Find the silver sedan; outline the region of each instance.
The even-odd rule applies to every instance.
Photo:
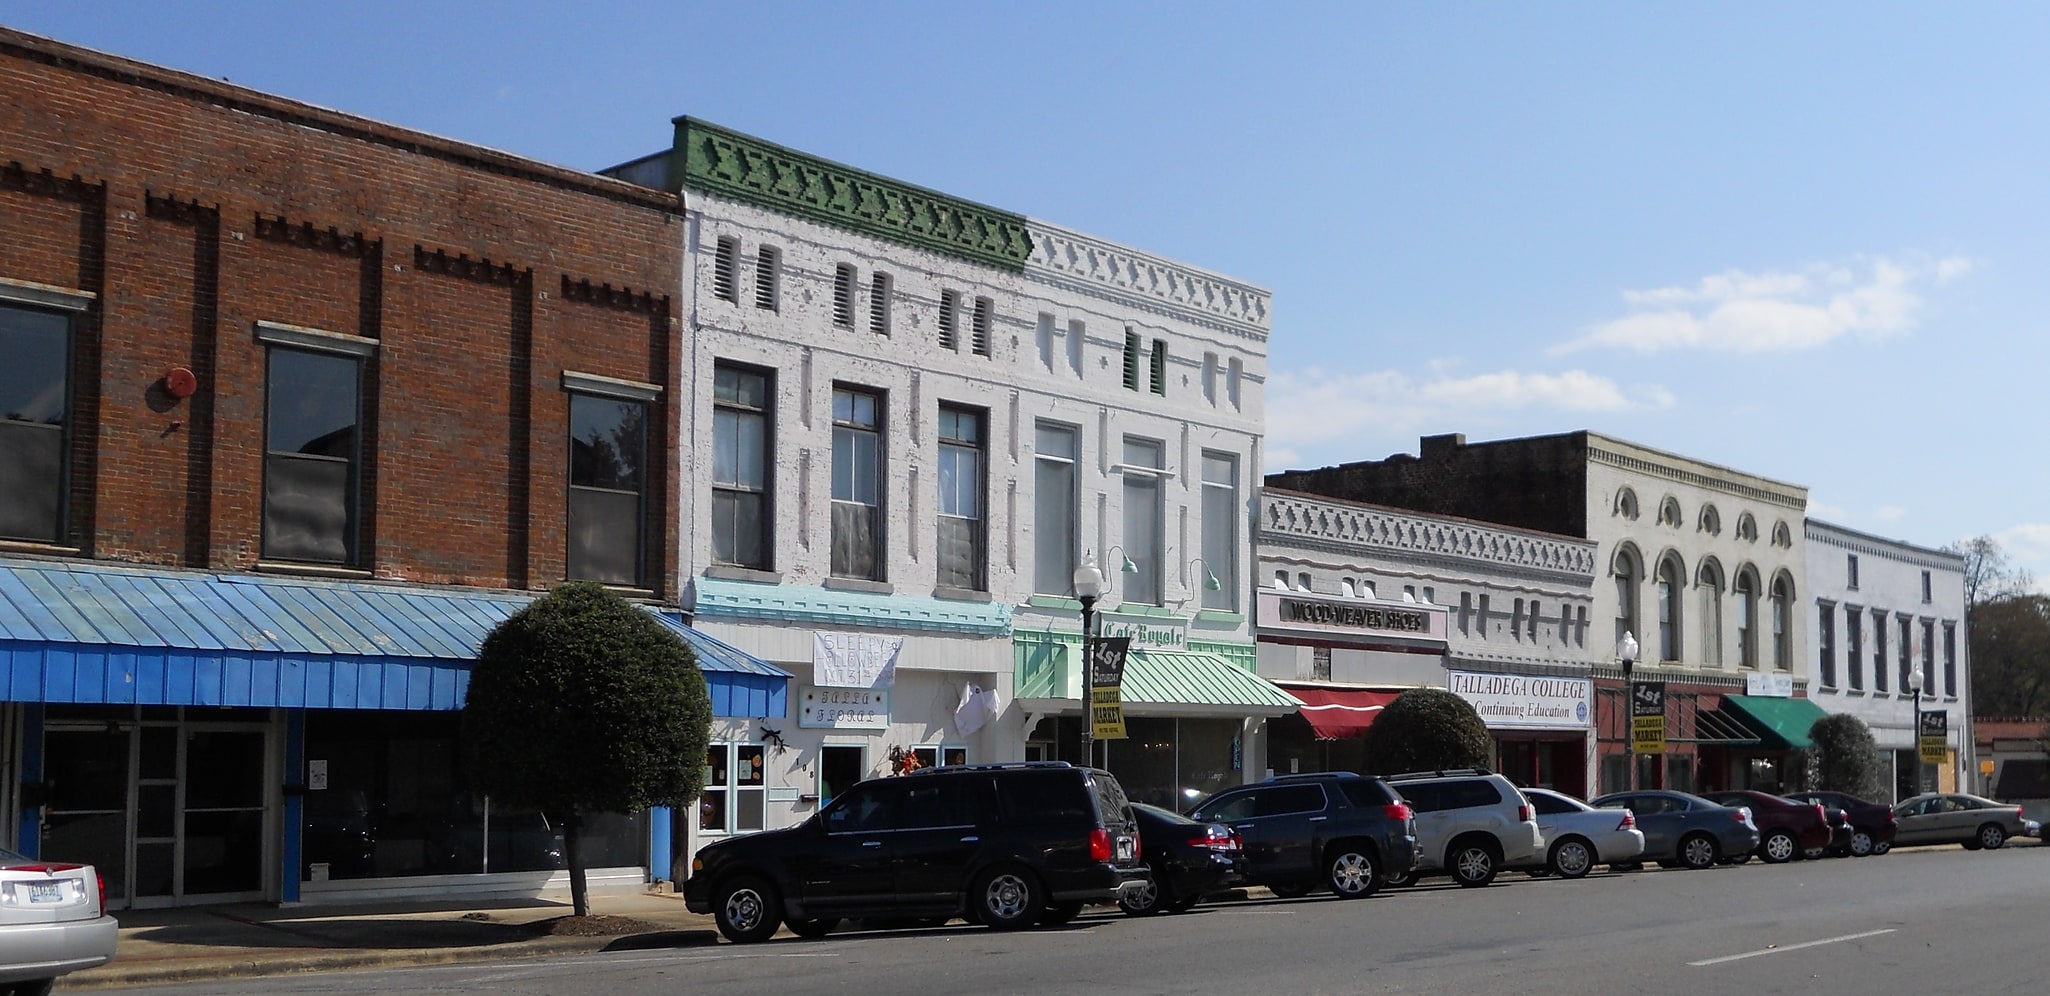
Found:
[[[1538,826],[1547,845],[1538,862],[1525,869],[1535,871],[1542,868],[1569,880],[1584,877],[1596,864],[1628,862],[1638,857],[1644,849],[1645,839],[1629,810],[1597,809],[1571,796],[1545,789],[1527,788],[1522,790],[1536,810]]]
[[[114,955],[118,937],[118,921],[105,913],[105,897],[96,870],[90,865],[40,861],[0,848],[0,990],[46,994],[57,976],[107,963]]]
[[[2009,837],[2026,835],[2026,822],[2019,806],[1961,793],[1926,793],[1898,802],[1894,810],[1898,824],[1895,846],[1946,843],[1959,843],[1969,850],[2000,848]]]

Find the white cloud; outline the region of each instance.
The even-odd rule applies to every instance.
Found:
[[[1872,517],[1876,520],[1882,522],[1894,522],[1903,519],[1908,512],[1905,508],[1895,505],[1883,505],[1873,510]]]
[[[2031,574],[2035,592],[2050,593],[2046,586],[2050,584],[2050,523],[2025,523],[1994,533],[1993,537],[2009,560],[2011,566],[2026,570]]]
[[[1595,347],[1618,347],[1644,352],[1679,349],[1755,352],[1813,349],[1850,333],[1878,338],[1911,331],[1923,302],[1922,286],[1946,283],[1971,271],[1973,261],[1959,256],[1935,261],[1874,259],[1859,265],[1815,265],[1796,271],[1753,273],[1736,270],[1704,277],[1695,285],[1624,291],[1621,296],[1631,313],[1594,326],[1581,336],[1552,348],[1554,354]]]
[[[1812,497],[1807,506],[1806,513],[1808,517],[1831,522],[1842,522],[1846,520],[1848,514],[1846,509],[1842,506],[1814,501]]]
[[[1675,404],[1671,392],[1655,386],[1629,392],[1610,379],[1582,370],[1555,373],[1501,371],[1457,378],[1436,370],[1425,380],[1397,371],[1376,371],[1350,374],[1274,372],[1267,389],[1268,438],[1274,446],[1267,461],[1269,469],[1290,466],[1318,443],[1375,435],[1404,436],[1449,425],[1464,425],[1482,413],[1540,409],[1580,413],[1666,408]]]

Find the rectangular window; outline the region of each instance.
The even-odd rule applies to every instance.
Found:
[[[713,277],[713,289],[716,297],[734,303],[738,303],[737,268],[737,259],[739,248],[738,240],[730,237],[720,237],[716,244]]]
[[[571,445],[567,573],[569,578],[629,586],[639,584],[644,512],[646,424],[648,405],[641,401],[574,393],[570,397]]]
[[[1239,515],[1238,457],[1234,454],[1205,450],[1202,454],[1202,486],[1201,525],[1203,574],[1191,580],[1201,591],[1201,608],[1235,612],[1238,580],[1237,564]]]
[[[1932,577],[1932,573],[1925,569],[1921,574],[1922,602],[1927,603],[1931,602],[1933,594]]]
[[[1906,616],[1898,616],[1896,620],[1897,624],[1897,638],[1898,672],[1899,682],[1897,686],[1902,693],[1911,692],[1912,654],[1912,620]]]
[[[1332,648],[1328,646],[1314,646],[1312,650],[1312,667],[1310,676],[1311,680],[1328,681],[1332,680]]]
[[[777,311],[779,306],[779,264],[780,252],[773,247],[761,246],[758,250],[755,277],[755,305],[759,310]]]
[[[1041,364],[1050,372],[1053,368],[1053,358],[1054,318],[1052,314],[1041,312],[1038,316],[1036,329],[1037,347]]]
[[[1848,588],[1854,590],[1859,589],[1859,564],[1857,554],[1847,555],[1846,582]]]
[[[1227,363],[1226,394],[1229,402],[1234,410],[1241,410],[1241,384],[1243,377],[1243,361],[1237,357],[1231,357]]]
[[[765,828],[766,778],[764,746],[760,744],[714,742],[708,749],[703,791],[699,800],[699,831],[708,834],[728,834],[758,831]]]
[[[891,313],[892,279],[889,274],[878,272],[872,275],[870,294],[870,331],[876,335],[887,336],[891,334]]]
[[[882,395],[849,388],[835,388],[833,395],[833,489],[832,498],[831,573],[837,577],[882,581],[883,575],[882,465],[881,434],[883,403]]]
[[[979,591],[986,588],[985,573],[986,523],[983,511],[984,479],[984,414],[974,410],[943,405],[939,408],[938,529],[936,552],[939,585]]]
[[[848,264],[840,264],[836,266],[833,289],[832,312],[834,326],[851,329],[853,325],[854,305],[854,288],[856,277],[856,268]]]
[[[959,293],[951,290],[943,290],[941,294],[938,321],[938,341],[940,348],[949,351],[958,351],[958,325]]]
[[[1079,320],[1071,320],[1068,325],[1067,338],[1067,350],[1070,367],[1077,376],[1083,375],[1084,350],[1086,338],[1086,324]]]
[[[1125,333],[1125,339],[1123,355],[1123,385],[1126,390],[1139,391],[1140,351],[1140,336],[1128,328]]]
[[[1040,422],[1035,429],[1034,532],[1034,592],[1058,596],[1071,591],[1078,547],[1077,521],[1078,517],[1077,431],[1072,427]]]
[[[0,304],[0,373],[0,538],[50,543],[60,542],[66,533],[68,445],[71,317],[64,313]]]
[[[986,297],[977,297],[972,317],[971,340],[971,352],[976,355],[987,357],[991,355],[991,340],[993,332],[993,301]]]
[[[1162,556],[1164,518],[1162,508],[1162,479],[1146,469],[1158,470],[1164,467],[1164,445],[1159,441],[1126,436],[1123,443],[1123,551],[1138,567],[1136,573],[1121,573],[1124,601],[1143,604],[1163,605]]]
[[[1881,610],[1873,610],[1871,632],[1873,645],[1872,664],[1873,691],[1884,693],[1888,690],[1887,662],[1887,613]]]
[[[1862,691],[1864,686],[1863,673],[1862,618],[1862,610],[1847,606],[1845,610],[1846,662],[1849,688],[1854,691]]]
[[[1834,635],[1836,606],[1822,602],[1819,607],[1817,639],[1819,652],[1818,673],[1822,686],[1835,688],[1837,681]]]
[[[1150,362],[1149,381],[1150,392],[1163,397],[1166,393],[1166,384],[1168,353],[1166,340],[1155,338],[1152,342],[1149,358]]]
[[[1928,619],[1921,622],[1920,637],[1920,664],[1924,677],[1924,693],[1935,694],[1938,686],[1938,675],[1934,666],[1934,647],[1935,641],[1934,622]]]
[[[1959,691],[1956,652],[1956,630],[1954,622],[1945,621],[1943,625],[1943,676],[1945,695],[1957,698]]]
[[[1203,358],[1202,375],[1202,390],[1205,401],[1214,407],[1218,400],[1217,394],[1219,370],[1218,357],[1215,352],[1206,352]]]
[[[268,350],[266,443],[262,555],[267,559],[345,565],[356,564],[359,496],[361,356],[272,346]]]
[[[765,571],[772,569],[771,529],[773,501],[771,487],[771,381],[768,373],[721,363],[715,365],[714,416],[714,459],[712,493],[712,555],[714,562]]]

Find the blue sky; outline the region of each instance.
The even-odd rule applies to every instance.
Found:
[[[1414,452],[1418,435],[1462,431],[1474,440],[1589,429],[1810,487],[1813,516],[1929,546],[1989,533],[2041,581],[2050,579],[2050,461],[2043,458],[2045,350],[2050,350],[2050,5],[1755,4],[991,3],[133,3],[0,1],[1,24],[568,166],[597,169],[666,147],[673,115],[692,114],[846,163],[1057,222],[1262,284],[1275,292],[1269,408],[1270,471]]]

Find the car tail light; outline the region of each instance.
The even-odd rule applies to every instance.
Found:
[[[1518,822],[1533,822],[1535,819],[1534,807],[1527,803],[1520,806],[1518,810]]]
[[[1737,807],[1734,812],[1736,821],[1744,824],[1748,826],[1753,825],[1752,816],[1752,812],[1749,807]]]
[[[1114,851],[1110,831],[1101,827],[1090,830],[1089,845],[1089,854],[1091,862],[1109,862],[1114,860]]]
[[[99,915],[103,918],[106,914],[106,882],[105,877],[97,874],[95,876],[98,887]]]
[[[1384,815],[1387,819],[1408,821],[1414,818],[1414,813],[1411,807],[1405,802],[1398,801],[1384,805]]]
[[[1823,806],[1818,804],[1813,807],[1819,820],[1824,827],[1830,826],[1830,822]]]
[[[1636,827],[1636,823],[1633,812],[1627,809],[1622,811],[1622,817],[1616,828],[1618,830],[1633,829]]]
[[[1241,840],[1237,834],[1220,826],[1213,825],[1206,828],[1204,834],[1189,841],[1189,845],[1216,851],[1236,851],[1241,849]]]

